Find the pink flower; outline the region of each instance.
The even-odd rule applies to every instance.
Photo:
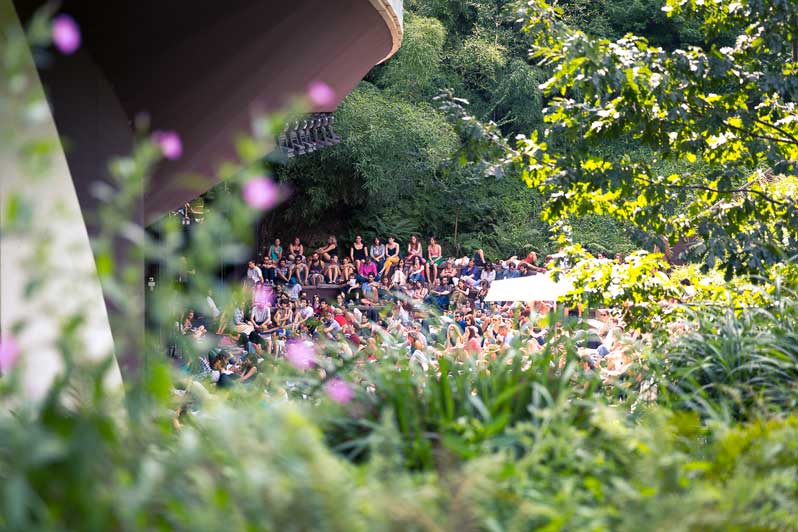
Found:
[[[4,338],[0,338],[0,372],[5,373],[11,370],[18,358],[20,352],[19,347],[15,340],[9,336]]]
[[[246,182],[243,188],[243,197],[246,203],[252,208],[260,210],[266,210],[272,208],[279,202],[280,194],[278,186],[271,180],[265,177],[256,177]]]
[[[334,103],[336,96],[334,90],[326,83],[322,81],[313,81],[308,87],[307,93],[310,100],[314,105],[324,107],[330,106]]]
[[[54,18],[52,24],[52,39],[55,46],[60,52],[66,55],[72,54],[80,47],[81,41],[81,35],[79,27],[75,21],[71,16],[62,13]]]
[[[350,384],[339,377],[335,377],[327,382],[324,386],[327,395],[335,402],[343,405],[348,403],[354,398],[354,392]]]
[[[296,368],[300,370],[306,370],[311,368],[315,362],[315,354],[313,346],[311,342],[301,340],[289,342],[286,346],[286,359]]]
[[[179,135],[173,131],[155,131],[152,135],[152,139],[159,147],[164,157],[170,160],[178,160],[182,155],[182,142]]]

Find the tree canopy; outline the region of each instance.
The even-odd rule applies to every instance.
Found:
[[[548,78],[547,71],[528,60],[528,45],[507,10],[511,2],[482,0],[464,3],[452,0],[421,0],[406,2],[405,37],[400,51],[383,65],[376,66],[336,112],[337,128],[343,139],[340,145],[291,161],[276,176],[293,187],[293,199],[276,214],[265,219],[263,233],[276,234],[288,227],[313,239],[331,231],[347,239],[356,233],[407,236],[412,230],[439,237],[447,251],[469,253],[480,246],[490,254],[508,256],[529,249],[548,252],[554,248],[547,223],[540,218],[543,199],[538,191],[524,185],[517,171],[501,178],[485,177],[476,168],[457,165],[466,138],[437,107],[434,97],[444,87],[469,101],[469,109],[478,119],[496,121],[501,135],[528,134],[543,127],[544,98],[538,86]],[[628,226],[602,215],[578,223],[573,237],[592,249],[605,252],[627,251],[633,247]]]
[[[545,196],[544,217],[551,222],[586,213],[600,213],[631,222],[651,234],[666,236],[673,244],[680,239],[695,240],[694,250],[708,268],[720,262],[729,276],[739,272],[754,272],[798,249],[798,204],[788,191],[793,190],[798,152],[798,115],[794,104],[797,93],[798,39],[797,1],[668,0],[664,10],[670,16],[686,15],[700,22],[704,45],[669,51],[642,37],[628,35],[614,41],[593,37],[569,24],[561,9],[538,0],[527,3],[521,11],[525,31],[534,38],[531,56],[552,73],[542,88],[548,103],[544,113],[545,128],[521,139],[514,157],[522,168],[525,181]],[[618,139],[627,139],[638,147],[633,150],[607,150]],[[732,46],[721,46],[715,39],[730,32],[736,35]],[[675,162],[679,171],[664,171]]]

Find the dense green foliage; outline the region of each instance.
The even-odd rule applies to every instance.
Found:
[[[102,384],[112,357],[99,364],[84,363],[80,312],[63,324],[51,347],[63,356],[65,370],[40,402],[31,402],[20,376],[28,358],[25,345],[17,364],[0,375],[0,530],[509,530],[685,530],[792,530],[798,520],[798,352],[798,266],[786,262],[761,271],[758,287],[740,277],[727,284],[715,269],[703,277],[693,265],[676,272],[668,283],[653,278],[661,264],[658,255],[637,253],[624,266],[589,257],[578,246],[580,286],[571,296],[590,305],[650,304],[641,319],[661,325],[631,346],[636,362],[630,372],[610,381],[600,381],[579,362],[570,328],[581,325],[551,314],[549,342],[534,358],[521,358],[516,350],[472,365],[441,356],[437,370],[423,371],[399,345],[387,346],[376,363],[340,356],[335,346],[318,344],[318,368],[299,371],[281,359],[265,360],[254,383],[208,394],[210,384],[164,362],[162,344],[142,345],[140,372],[126,382],[126,403]],[[126,221],[125,212],[161,155],[143,133],[134,155],[113,161],[107,207],[100,212],[107,231],[98,238],[98,273],[112,302],[120,305],[119,319],[135,322],[135,307],[123,303],[139,290],[141,280],[106,254],[115,230],[133,236],[135,256],[162,261],[167,276],[179,274],[182,254],[197,268],[188,292],[162,282],[149,298],[151,317],[166,330],[172,326],[172,309],[199,306],[210,287],[220,302],[232,301],[236,291],[214,277],[216,260],[242,258],[257,213],[240,198],[240,185],[263,172],[257,148],[269,145],[275,123],[260,120],[252,127],[260,135],[239,139],[239,159],[225,166],[229,190],[189,238],[174,219],[163,224],[160,241]],[[32,234],[24,213],[33,211],[36,199],[22,191],[2,201],[15,207],[4,210],[15,235],[34,242],[29,271],[30,294],[47,289],[62,258],[47,255],[47,235]],[[16,139],[36,124],[16,117],[37,103],[19,91],[0,107],[15,119],[1,123],[3,138]],[[39,179],[46,179],[54,145],[26,151],[11,143],[14,156]],[[342,406],[325,397],[324,386],[333,378],[345,379],[357,389],[352,402]],[[414,110],[366,86],[352,97],[378,98],[396,121]],[[429,7],[447,8],[444,24],[468,19],[476,2],[428,2]],[[693,283],[697,293],[688,304],[659,307],[683,277]],[[441,156],[436,147],[416,144],[417,172]],[[456,131],[449,125],[412,124],[421,135]],[[448,191],[458,191],[461,179],[442,170],[438,178]],[[38,326],[37,320],[26,320],[13,329]]]
[[[481,120],[495,120],[503,135],[528,134],[542,126],[543,95],[538,87],[549,75],[527,60],[527,44],[508,15],[509,2],[463,2],[448,1],[408,2],[405,20],[405,37],[401,51],[383,65],[378,65],[337,110],[338,128],[344,141],[339,146],[291,161],[278,171],[279,178],[291,184],[295,196],[277,213],[265,218],[260,237],[292,237],[286,229],[318,240],[332,232],[350,241],[354,234],[407,237],[410,232],[439,236],[447,253],[470,253],[481,246],[491,256],[507,257],[529,249],[546,252],[554,249],[548,226],[541,218],[541,195],[522,185],[517,174],[498,179],[484,176],[479,168],[464,168],[452,162],[458,158],[464,138],[437,108],[432,98],[444,87],[469,101],[469,110]],[[600,215],[575,222],[574,240],[599,252],[625,252],[632,248],[631,235],[625,225]]]
[[[797,60],[795,2],[725,1],[710,2],[670,0],[665,9],[669,14],[689,16],[700,23],[703,46],[668,51],[637,35],[613,41],[594,37],[569,25],[562,10],[554,10],[542,0],[529,2],[522,11],[526,31],[534,40],[532,56],[551,69],[551,78],[542,86],[548,101],[545,120],[549,127],[520,141],[515,158],[523,170],[525,180],[545,196],[544,218],[554,221],[587,213],[604,213],[631,222],[651,235],[663,235],[673,242],[690,238],[702,243],[694,249],[707,268],[722,263],[728,278],[739,272],[755,272],[792,254],[798,247],[798,204],[792,195],[783,193],[784,182],[793,183],[798,142],[795,75]],[[620,138],[637,144],[641,149],[615,151],[605,149]],[[735,35],[731,46],[724,46],[720,35]],[[678,172],[662,168],[670,162],[678,162]]]

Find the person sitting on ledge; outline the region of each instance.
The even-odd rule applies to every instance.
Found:
[[[318,253],[314,253],[311,258],[308,268],[308,280],[313,286],[318,287],[324,280],[325,265]]]
[[[360,235],[355,236],[355,241],[351,247],[349,255],[356,269],[360,267],[360,266],[365,260],[367,256],[367,248]]]
[[[269,248],[268,253],[268,257],[275,261],[278,261],[283,258],[283,249],[281,245],[281,242],[279,238],[275,238],[273,244]]]
[[[288,252],[288,259],[292,261],[298,257],[304,260],[304,248],[299,237],[295,237],[293,242],[289,245]]]
[[[349,279],[352,273],[357,274],[357,271],[349,256],[343,256],[343,262],[341,266],[341,275],[342,279]]]
[[[327,282],[330,284],[338,284],[341,280],[341,269],[339,264],[337,255],[333,255],[330,257],[330,261],[327,265],[327,272],[326,270]]]
[[[379,274],[381,276],[389,275],[392,268],[395,265],[400,261],[400,245],[395,241],[394,237],[390,236],[385,247],[385,261],[382,270]]]
[[[331,261],[331,258],[338,255],[338,249],[336,237],[331,235],[328,239],[328,243],[324,246],[315,251],[326,261]]]

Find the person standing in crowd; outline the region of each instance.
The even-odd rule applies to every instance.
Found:
[[[248,261],[247,282],[252,288],[258,283],[264,283],[265,281],[261,269],[257,267],[254,261]]]

